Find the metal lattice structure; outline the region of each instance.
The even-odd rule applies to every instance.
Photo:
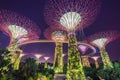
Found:
[[[79,29],[83,29],[83,28],[88,26],[89,25],[94,22],[95,19],[100,7],[99,0],[49,0],[46,5],[45,8],[45,13],[44,13],[46,21],[49,25],[56,26],[60,27],[68,32],[68,60],[67,75],[67,79],[70,80],[86,80],[85,77],[85,76],[81,62],[80,55],[78,50],[76,46],[77,46],[77,40],[75,35],[75,31],[79,28]]]
[[[1,19],[0,23],[1,29],[9,34],[12,39],[11,38],[11,42],[15,40],[16,38],[17,40],[20,39],[22,37],[29,38],[29,40],[39,39],[39,37],[40,33],[41,33],[39,28],[38,25],[26,17],[23,16],[11,11],[7,10],[0,10],[0,21]],[[24,33],[25,33],[25,35],[21,35]]]
[[[67,35],[66,37],[67,34],[65,30],[61,30],[60,28],[54,27],[49,27],[44,31],[44,35],[47,39],[52,40],[56,42],[60,42],[68,40],[67,39]]]
[[[60,28],[63,28],[64,27],[67,31],[72,30],[77,30],[78,28],[82,28],[86,27],[92,23],[93,23],[98,13],[100,8],[100,4],[99,0],[49,0],[47,3],[46,7],[45,5],[45,13],[44,13],[46,21],[49,25],[62,26],[64,26]]]

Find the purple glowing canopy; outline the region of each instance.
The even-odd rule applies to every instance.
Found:
[[[83,54],[81,55],[88,55],[86,56],[92,55],[96,53],[96,51],[95,47],[92,46],[92,45],[84,43],[80,44],[78,46],[79,51]]]
[[[12,38],[12,32],[11,33],[10,29],[13,30],[15,30],[19,32],[21,31],[18,31],[23,29],[24,32],[26,29],[27,33],[24,37],[27,37],[29,41],[30,40],[39,39],[39,36],[41,32],[38,26],[32,21],[26,17],[25,17],[14,12],[7,10],[2,10],[4,9],[0,10],[0,30],[1,30],[6,33]],[[8,28],[10,27],[8,26],[12,26],[12,28]],[[25,39],[23,38],[23,36],[21,40]],[[13,31],[14,32],[16,31]]]
[[[86,27],[92,23],[93,23],[96,17],[98,12],[99,12],[100,7],[100,3],[99,0],[48,0],[47,5],[46,3],[44,14],[46,21],[49,25],[59,26],[62,28],[67,30],[68,32],[69,30],[70,25],[68,24],[70,24],[74,25],[70,27],[73,27],[73,30],[77,30],[79,27],[80,29]],[[60,26],[64,26],[65,27],[65,28],[62,27]],[[62,20],[62,25],[61,23]],[[69,25],[68,27],[66,26]],[[70,21],[69,19],[70,17]]]

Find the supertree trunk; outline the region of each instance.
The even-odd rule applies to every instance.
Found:
[[[112,62],[111,62],[108,54],[104,48],[102,49],[101,50],[101,55],[104,66],[104,70],[111,70],[113,67]]]
[[[12,63],[14,63],[16,58],[15,49],[17,48],[18,44],[19,43],[12,43],[14,44],[10,44],[7,48],[10,52],[11,56],[12,55],[11,59],[12,57],[11,61],[12,59]]]
[[[99,68],[99,64],[97,60],[95,60],[95,65],[96,69]]]
[[[68,37],[69,40],[68,45],[68,59],[67,74],[67,80],[86,80],[83,68],[82,63],[80,58],[80,54],[77,47],[77,40],[75,34],[69,34]]]
[[[62,43],[60,42],[56,42],[55,54],[54,61],[54,65],[53,65],[55,73],[63,73],[63,65],[64,67],[63,63],[63,59],[62,54],[63,54]]]
[[[22,56],[21,57],[19,53],[18,56],[18,58],[16,60],[14,64],[14,68],[13,66],[14,70],[18,70],[19,68],[19,66]]]
[[[90,64],[89,59],[88,61],[88,56],[82,56],[81,59],[82,57],[82,62],[83,66],[87,67],[91,67]]]
[[[44,69],[48,68],[48,62],[46,60],[44,64]]]
[[[22,54],[22,50],[19,49],[17,50],[16,51],[17,56],[15,62],[14,63],[14,67],[13,65],[14,70],[18,70],[19,69],[19,65],[22,57],[23,57],[24,54]]]

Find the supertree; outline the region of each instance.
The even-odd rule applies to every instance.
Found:
[[[97,60],[101,57],[99,56],[93,56],[91,57],[95,62],[95,67],[98,68],[99,68],[99,64]]]
[[[38,26],[32,21],[26,17],[25,17],[14,12],[12,12],[8,10],[0,10],[0,29],[8,34],[9,34],[10,39],[10,43],[9,44],[8,49],[13,56],[13,57],[17,56],[14,54],[15,52],[18,48],[19,44],[20,44],[24,41],[32,40],[37,39],[39,38],[40,30]],[[12,62],[15,62],[15,59],[17,58],[13,58]]]
[[[48,68],[48,64],[47,63],[49,62],[47,62],[50,57],[46,56],[44,57],[45,61],[44,66],[45,69]]]
[[[93,35],[88,38],[88,41],[91,41],[91,43],[99,48],[101,55],[102,60],[104,65],[104,70],[111,70],[113,67],[112,62],[111,62],[108,54],[106,50],[105,49],[106,45],[110,43],[110,42],[116,40],[119,36],[120,38],[120,33],[117,31],[107,31],[105,32],[100,32]]]
[[[42,54],[34,54],[34,55],[36,58],[36,64],[38,65],[39,64],[39,60],[42,56]]]
[[[63,41],[67,40],[66,33],[65,31],[61,30],[58,28],[56,28],[50,27],[46,29],[44,33],[45,37],[48,39],[55,41],[56,47],[55,48],[54,61],[53,66],[55,74],[56,73],[62,73],[63,71],[63,65],[64,67],[63,60],[63,56],[62,58],[63,50]]]
[[[81,57],[83,66],[90,67],[90,63],[88,57],[89,59],[89,56],[93,55],[96,51],[96,49],[92,46],[91,46],[84,44],[80,44],[78,47],[78,48],[82,54],[81,53],[82,56]],[[91,53],[91,51],[92,51],[92,52]]]
[[[19,69],[19,65],[22,57],[26,55],[22,53],[24,52],[23,51],[19,49],[15,52],[17,54],[16,61],[15,59],[14,65],[15,66],[13,66],[15,70],[18,70]]]
[[[100,7],[99,1],[97,0],[48,0],[47,5],[45,7],[45,18],[46,20],[49,25],[53,25],[61,27],[61,28],[66,30],[67,32],[68,30],[68,40],[69,38],[68,47],[68,62],[67,75],[67,79],[70,80],[85,80],[85,76],[82,66],[80,58],[80,56],[79,52],[77,48],[77,40],[75,34],[75,32],[78,28],[81,29],[84,27],[86,27],[92,23],[92,21],[93,23]]]

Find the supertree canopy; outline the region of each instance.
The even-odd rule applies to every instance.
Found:
[[[29,19],[25,17],[14,12],[12,12],[8,10],[0,10],[0,29],[8,34],[9,34],[10,38],[10,43],[8,47],[8,49],[13,56],[14,58],[11,59],[16,59],[16,55],[15,52],[17,51],[18,45],[24,41],[32,40],[37,39],[39,39],[40,31],[39,27],[32,21]],[[19,63],[14,61],[21,61],[19,60],[13,60],[11,61],[17,63]]]
[[[45,15],[46,21],[47,21],[49,25],[54,25],[58,26],[58,25],[62,26],[61,25],[66,28],[67,31],[72,30],[76,30],[74,29],[86,27],[92,23],[92,21],[93,23],[99,10],[100,6],[99,0],[49,0],[46,6],[45,7]]]
[[[56,47],[55,48],[54,61],[53,66],[55,74],[56,73],[62,73],[63,71],[63,65],[64,67],[63,62],[63,55],[62,57],[63,53],[63,47],[62,42],[66,40],[67,40],[66,33],[65,31],[58,29],[60,28],[54,28],[50,27],[46,29],[44,33],[46,38],[50,39],[54,41],[55,41]]]
[[[61,29],[58,27],[51,27],[47,28],[44,32],[44,35],[47,39],[52,40],[56,42],[63,42],[67,40],[67,36],[65,35],[67,35],[66,31]]]
[[[23,36],[28,34],[27,31],[28,30],[26,30],[22,27],[14,25],[9,25],[8,28],[9,30],[12,34],[12,39],[18,39]]]
[[[105,46],[112,41],[118,39],[116,38],[120,37],[120,33],[116,31],[109,31],[105,32],[102,32],[95,34],[91,36],[90,36],[88,40],[92,42],[92,44],[93,44],[99,48],[101,53],[102,60],[104,65],[104,69],[107,70],[114,68],[113,67],[111,62],[109,58],[109,56],[105,49]]]
[[[75,34],[75,30],[79,29],[78,28],[82,29],[80,28],[86,27],[92,23],[95,19],[97,14],[100,7],[99,1],[97,0],[49,0],[46,6],[45,7],[45,13],[46,21],[47,21],[49,25],[62,26],[61,28],[66,30],[67,31],[68,31],[68,61],[67,75],[67,79],[70,80],[85,80],[85,76],[82,66],[79,52],[77,48],[77,40]]]
[[[0,10],[0,21],[1,19],[0,24],[1,29],[10,34],[11,36],[10,35],[11,39],[10,43],[11,41],[11,43],[16,41],[17,39],[17,41],[22,38],[28,38],[29,40],[38,39],[40,34],[40,29],[38,29],[39,27],[32,21],[26,17],[23,16],[11,11],[7,10]]]

